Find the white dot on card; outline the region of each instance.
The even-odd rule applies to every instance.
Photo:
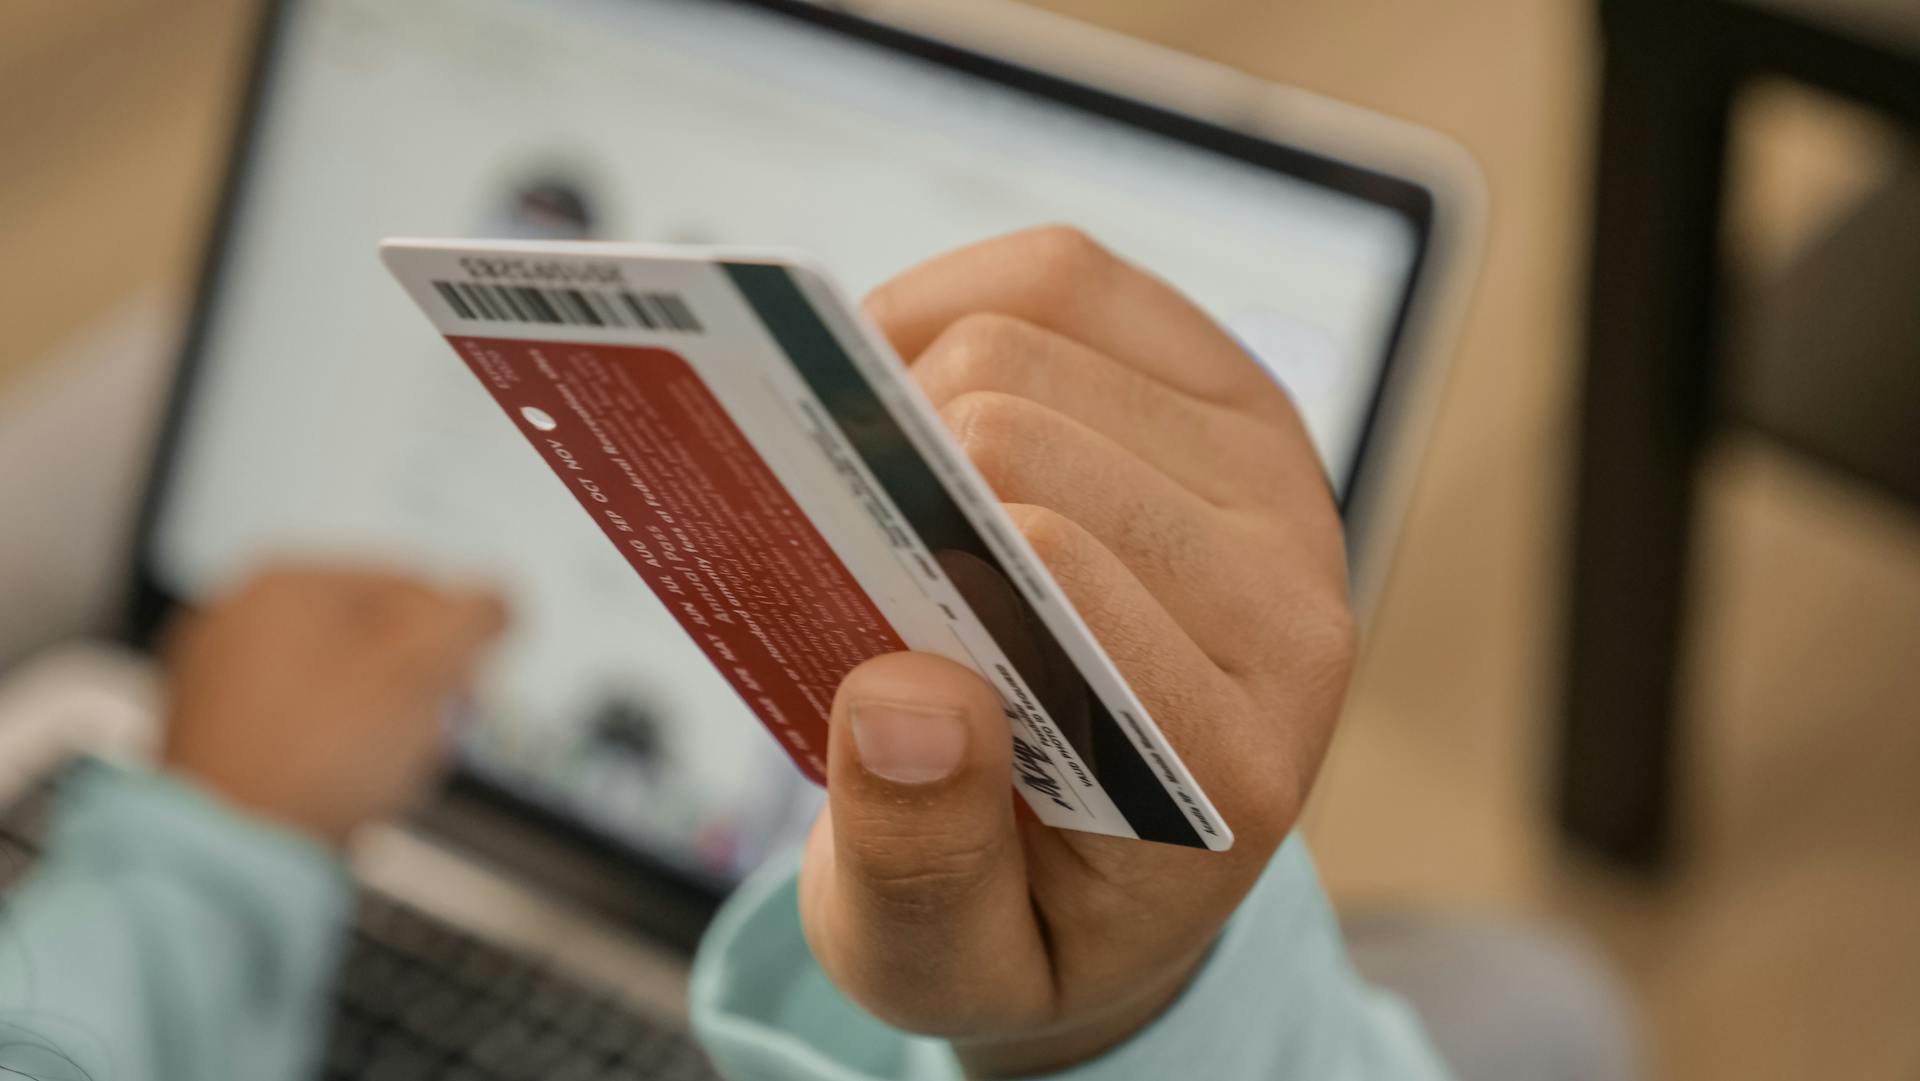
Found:
[[[534,428],[541,431],[552,431],[557,427],[557,423],[553,417],[545,411],[533,406],[526,406],[520,410],[522,417]]]

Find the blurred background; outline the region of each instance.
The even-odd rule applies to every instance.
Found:
[[[1491,207],[1485,252],[1436,428],[1311,828],[1328,885],[1346,912],[1406,903],[1543,918],[1582,929],[1626,976],[1662,1077],[1892,1079],[1920,1076],[1920,589],[1920,527],[1909,484],[1920,447],[1912,388],[1920,341],[1867,325],[1920,304],[1844,309],[1868,290],[1818,276],[1839,265],[1913,292],[1920,223],[1911,194],[1912,96],[1875,99],[1872,80],[1920,57],[1920,19],[1906,2],[1764,4],[1738,16],[1790,61],[1733,93],[1720,151],[1717,117],[1695,115],[1682,76],[1728,62],[1720,28],[1684,3],[1614,17],[1614,54],[1603,64],[1600,11],[1589,0],[1049,0],[1042,8],[1439,130],[1468,150],[1484,172]],[[218,179],[254,9],[242,0],[9,0],[0,12],[0,418],[61,380],[63,357],[112,319],[174,319],[186,298]],[[1647,844],[1645,822],[1609,833],[1607,810],[1567,810],[1560,768],[1573,572],[1595,553],[1570,547],[1588,346],[1638,349],[1663,321],[1685,352],[1716,293],[1749,330],[1722,335],[1715,355],[1737,399],[1747,357],[1789,341],[1808,376],[1774,379],[1755,410],[1822,404],[1814,420],[1755,423],[1743,408],[1710,408],[1712,422],[1674,421],[1701,449],[1672,738],[1671,845]],[[1603,270],[1706,288],[1643,313],[1628,290],[1588,277],[1598,175],[1614,186],[1599,204],[1615,240]],[[1661,197],[1656,186],[1688,176],[1659,157],[1691,146],[1728,176],[1724,200]],[[18,608],[86,594],[87,584],[50,579],[0,601]],[[1893,375],[1806,352],[1861,341],[1880,348]],[[1711,279],[1661,239],[1718,244],[1726,273]],[[1826,400],[1834,385],[1874,388],[1866,415]],[[1812,277],[1829,306],[1796,307],[1776,292]],[[1600,152],[1603,75],[1615,80],[1616,131]],[[1611,857],[1567,840],[1561,822],[1582,816]],[[0,530],[26,535],[28,508],[0,504]],[[1854,455],[1846,439],[1876,425],[1894,436]],[[1654,484],[1649,513],[1669,514],[1675,495]],[[1767,318],[1786,309],[1815,316],[1810,327]],[[1597,628],[1594,641],[1617,651],[1620,633]],[[110,548],[110,537],[43,541]]]

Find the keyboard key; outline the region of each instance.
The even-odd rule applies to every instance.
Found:
[[[376,1042],[366,1067],[359,1075],[363,1081],[422,1081],[437,1073],[441,1062],[440,1057],[415,1041],[396,1032],[388,1032]]]
[[[363,1071],[371,1057],[376,1035],[375,1027],[361,1016],[343,1011],[335,1019],[329,1035],[327,1050],[327,1061],[330,1068],[352,1074]]]
[[[557,1057],[556,1050],[564,1054],[564,1046],[557,1048],[543,1041],[539,1030],[525,1018],[509,1017],[472,1048],[470,1056],[475,1063],[509,1078],[538,1078],[543,1064]]]
[[[606,1060],[576,1045],[565,1055],[549,1065],[545,1072],[545,1081],[598,1081],[603,1075]]]

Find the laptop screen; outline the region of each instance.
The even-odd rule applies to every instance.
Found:
[[[516,624],[472,702],[460,754],[465,773],[700,881],[724,887],[805,826],[818,797],[382,270],[374,252],[382,236],[555,237],[794,246],[813,254],[857,292],[936,252],[1004,231],[1047,222],[1071,222],[1182,289],[1228,326],[1296,395],[1336,488],[1352,478],[1422,248],[1424,222],[1319,158],[1236,152],[993,68],[969,68],[941,50],[871,40],[761,5],[706,0],[308,0],[282,12],[190,366],[144,550],[144,572],[165,596],[192,601],[275,555],[352,558],[494,581],[510,596]]]

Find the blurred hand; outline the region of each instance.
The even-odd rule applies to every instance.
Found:
[[[505,625],[502,601],[487,593],[446,591],[397,577],[351,571],[289,568],[262,573],[232,595],[184,622],[169,641],[171,704],[164,756],[168,766],[201,782],[241,808],[339,845],[357,825],[401,810],[430,782],[445,750],[445,710],[463,691],[482,649]]]
[[[863,664],[841,686],[831,727],[829,803],[809,841],[801,881],[802,920],[819,963],[848,995],[895,1026],[950,1038],[972,1073],[994,1075],[1055,1068],[1099,1054],[1150,1021],[1176,996],[1298,817],[1335,725],[1354,654],[1340,525],[1324,471],[1288,398],[1238,345],[1180,295],[1071,230],[1045,228],[993,240],[934,259],[877,290],[867,307],[1238,836],[1231,852],[1217,853],[1048,829],[1013,814],[1009,732],[994,690],[963,668],[930,655],[892,654]]]

